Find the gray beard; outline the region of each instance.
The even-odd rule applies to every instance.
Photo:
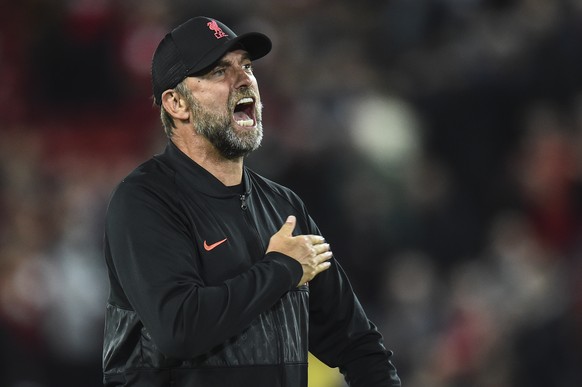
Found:
[[[224,114],[217,113],[203,109],[195,100],[191,110],[192,115],[195,119],[195,129],[197,133],[207,138],[222,156],[229,160],[231,160],[246,156],[253,151],[259,148],[261,144],[263,136],[262,119],[262,106],[258,105],[256,116],[257,125],[256,129],[242,132],[236,130],[233,126],[230,113]]]

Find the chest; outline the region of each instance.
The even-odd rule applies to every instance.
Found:
[[[190,224],[191,238],[196,247],[195,259],[200,273],[207,285],[215,285],[246,271],[259,260],[263,259],[271,237],[283,224],[288,215],[292,214],[297,216],[296,211],[289,203],[267,195],[255,192],[248,195],[241,195],[224,198],[215,198],[200,194],[191,196],[185,205]],[[300,229],[296,229],[296,233],[302,233]]]

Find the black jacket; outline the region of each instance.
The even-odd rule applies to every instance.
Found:
[[[243,185],[239,189],[227,187],[190,159],[170,142],[163,153],[142,164],[120,183],[111,197],[107,215],[105,239],[105,254],[111,289],[106,315],[103,358],[105,386],[154,386],[191,387],[206,386],[303,387],[307,385],[307,350],[332,367],[338,366],[352,386],[399,386],[400,382],[378,331],[365,315],[337,261],[307,285],[296,287],[302,275],[301,264],[280,253],[265,253],[270,237],[279,230],[289,214],[297,217],[296,234],[320,234],[302,202],[292,191],[266,179],[245,168]]]

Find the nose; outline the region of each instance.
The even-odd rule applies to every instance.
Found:
[[[236,72],[235,88],[248,87],[252,84],[252,76],[243,68],[239,68]]]

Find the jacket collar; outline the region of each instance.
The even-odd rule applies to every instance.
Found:
[[[184,184],[190,186],[194,186],[195,189],[205,194],[212,196],[225,198],[240,195],[233,192],[231,188],[226,186],[213,175],[181,151],[172,141],[168,141],[165,150],[162,155],[169,161],[173,169],[176,171],[178,183]],[[243,182],[244,192],[247,196],[251,190],[251,186],[248,172],[246,166],[243,169]]]

